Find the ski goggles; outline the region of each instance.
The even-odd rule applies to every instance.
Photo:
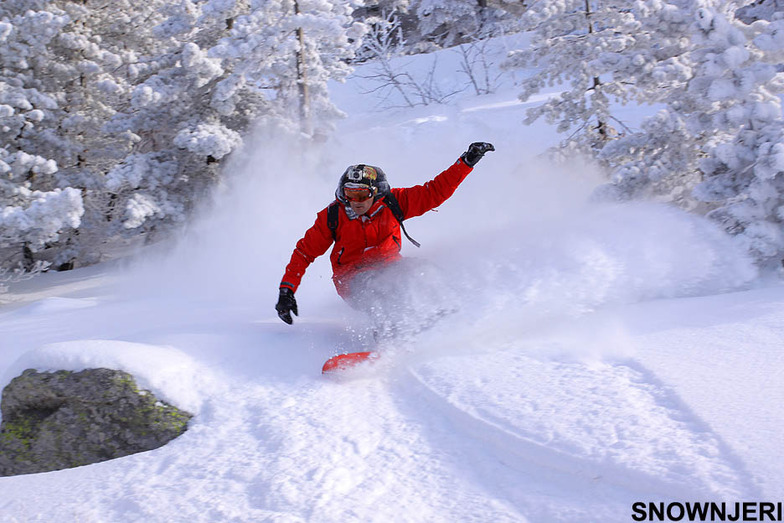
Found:
[[[344,196],[348,201],[353,202],[362,202],[366,201],[374,196],[374,192],[370,188],[366,186],[356,187],[350,187],[344,186],[343,191]]]

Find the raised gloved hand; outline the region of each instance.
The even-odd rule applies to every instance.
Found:
[[[470,144],[466,152],[463,153],[460,157],[467,166],[474,167],[476,164],[487,152],[496,150],[492,144],[485,142],[475,142]]]
[[[291,316],[292,311],[296,315],[298,315],[297,305],[293,290],[286,287],[280,287],[279,299],[275,307],[279,317],[281,320],[290,325],[294,322]]]

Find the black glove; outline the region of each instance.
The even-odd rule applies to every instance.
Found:
[[[286,287],[280,287],[279,298],[275,308],[281,320],[290,325],[293,323],[291,315],[292,311],[296,316],[298,313],[297,304],[292,290]]]
[[[466,152],[460,157],[465,164],[470,167],[474,167],[483,156],[487,152],[496,150],[492,144],[485,142],[475,142],[470,144]]]

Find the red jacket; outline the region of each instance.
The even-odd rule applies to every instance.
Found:
[[[348,286],[352,277],[359,272],[401,258],[401,231],[400,224],[381,199],[377,199],[365,215],[352,219],[346,214],[344,206],[340,205],[335,245],[330,256],[333,272],[333,281],[339,294],[345,298],[350,292]],[[390,190],[397,199],[403,212],[404,219],[419,216],[439,206],[452,196],[459,185],[473,169],[459,160],[426,184],[407,188],[394,188]],[[333,242],[332,232],[327,225],[328,207],[318,212],[314,224],[297,243],[280,285],[296,291],[307,268],[317,257],[325,253]]]

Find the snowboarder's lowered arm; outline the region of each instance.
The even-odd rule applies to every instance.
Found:
[[[281,320],[290,325],[293,323],[291,312],[298,316],[298,312],[296,300],[294,296],[294,292],[290,289],[286,287],[281,287],[279,290],[279,299],[275,307],[279,317]]]

